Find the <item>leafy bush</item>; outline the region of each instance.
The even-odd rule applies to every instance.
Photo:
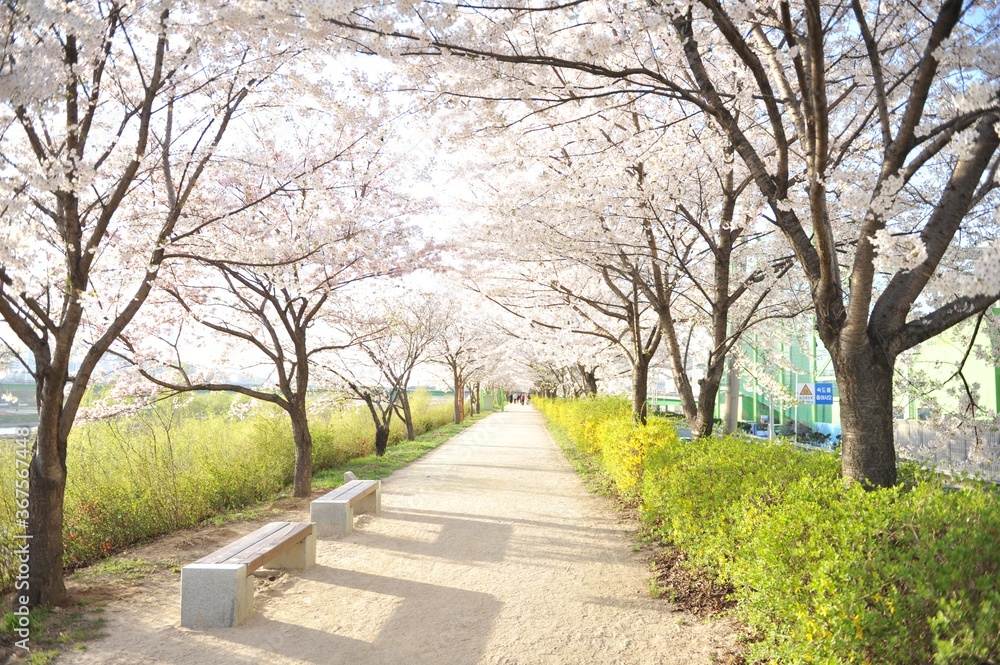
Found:
[[[548,419],[567,432],[568,436],[579,444],[586,453],[595,454],[600,450],[600,442],[596,429],[603,423],[613,420],[629,419],[630,405],[623,399],[615,397],[602,397],[579,400],[555,400],[536,397],[532,399],[532,404],[541,409]]]
[[[199,522],[221,510],[230,510],[271,497],[291,481],[294,452],[287,418],[268,409],[245,421],[233,420],[205,409],[198,398],[190,402],[165,403],[133,416],[75,426],[68,447],[68,482],[64,508],[64,541],[66,565],[78,565],[156,535]],[[196,416],[190,416],[187,410],[194,405]]]
[[[628,416],[605,409],[606,422],[595,423],[586,407],[546,400],[540,406],[549,417],[616,477],[632,474],[632,480],[615,477],[618,488],[641,487],[641,512],[654,534],[685,549],[689,563],[733,585],[738,614],[757,639],[750,645],[752,662],[791,663],[969,664],[998,662],[1000,655],[1000,503],[996,489],[969,482],[964,490],[952,491],[928,473],[909,466],[900,471],[909,483],[892,489],[866,492],[857,484],[846,484],[841,478],[836,454],[803,451],[780,443],[748,441],[738,437],[708,438],[685,444],[661,434],[656,420],[643,436],[632,432]],[[642,444],[621,444],[650,438]]]
[[[611,477],[618,492],[628,500],[638,500],[648,456],[654,454],[668,445],[678,443],[678,438],[675,428],[667,421],[651,416],[646,426],[636,425],[629,419],[620,418],[608,421],[596,428],[597,439],[599,443],[601,464]]]
[[[568,436],[586,453],[597,458],[614,483],[617,492],[628,500],[638,500],[646,458],[653,450],[678,440],[674,427],[666,420],[651,415],[647,426],[636,425],[631,420],[631,406],[626,400],[614,397],[601,397],[574,401],[533,398],[533,403],[555,424],[566,431]]]

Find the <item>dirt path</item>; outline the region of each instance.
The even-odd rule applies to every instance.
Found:
[[[108,604],[108,636],[59,662],[93,665],[150,663],[180,665],[284,663],[373,665],[448,664],[536,665],[709,663],[727,661],[737,642],[729,621],[703,622],[647,594],[648,564],[633,549],[634,525],[623,524],[605,499],[589,494],[546,431],[541,415],[529,407],[514,407],[487,419],[383,482],[383,510],[378,516],[361,516],[351,537],[319,542],[316,568],[259,579],[252,616],[234,629],[192,630],[179,627],[179,575],[166,570],[145,580],[130,596]],[[258,525],[248,524],[225,529],[205,529],[175,536],[134,554],[150,560],[172,554],[179,562],[190,561]],[[308,519],[304,500],[286,515],[293,519]]]

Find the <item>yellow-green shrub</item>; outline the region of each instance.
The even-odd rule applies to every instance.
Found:
[[[638,498],[643,482],[643,478],[648,456],[654,451],[678,442],[676,431],[670,423],[652,416],[645,426],[634,424],[629,417],[619,415],[595,428],[600,454],[601,466],[607,471],[614,483],[617,493],[630,500]]]
[[[601,442],[597,429],[606,421],[629,417],[630,407],[627,401],[617,397],[601,397],[578,400],[567,400],[532,398],[532,404],[539,408],[548,419],[566,432],[569,437],[587,454],[599,454]]]
[[[74,566],[126,546],[202,520],[221,510],[232,510],[274,495],[290,481],[294,455],[288,419],[266,410],[243,422],[199,411],[199,418],[187,417],[185,406],[162,404],[153,408],[162,412],[158,418],[146,411],[131,417],[77,425],[72,432],[68,448],[68,481],[64,507],[65,562]]]
[[[544,403],[542,411],[560,414],[566,430],[599,432],[594,439],[577,445],[600,452],[594,458],[620,478],[635,478],[635,460],[644,455],[640,509],[652,532],[684,549],[691,564],[734,586],[738,615],[755,636],[750,648],[751,663],[841,663],[969,665],[1000,662],[1000,496],[996,487],[971,484],[953,492],[928,473],[905,467],[901,476],[912,479],[907,486],[866,492],[857,484],[846,484],[839,476],[839,460],[835,454],[808,452],[787,445],[727,437],[683,443],[668,434],[658,441],[656,420],[647,430],[651,443],[640,443],[618,415],[600,424],[565,423],[568,418],[590,419],[574,405]]]
[[[562,400],[534,398],[533,402],[551,422],[565,431],[570,439],[584,452],[596,458],[613,481],[617,492],[630,500],[638,498],[647,455],[653,450],[678,440],[673,426],[665,420],[651,416],[647,425],[637,425],[631,421],[631,406],[626,400],[616,397],[601,397],[582,400]]]

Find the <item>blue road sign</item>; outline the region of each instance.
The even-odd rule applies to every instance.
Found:
[[[815,405],[833,405],[833,383],[815,383]]]

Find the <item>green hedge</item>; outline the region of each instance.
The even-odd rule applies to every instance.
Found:
[[[737,437],[711,438],[683,444],[669,433],[659,440],[630,423],[619,406],[541,400],[536,402],[554,424],[565,429],[578,446],[594,455],[613,476],[632,470],[634,481],[615,479],[617,487],[639,486],[643,518],[657,536],[684,548],[692,565],[734,586],[737,614],[755,638],[750,645],[751,662],[796,663],[956,664],[995,663],[1000,659],[1000,505],[995,487],[970,483],[965,489],[951,491],[929,474],[908,467],[902,471],[912,481],[892,489],[868,492],[841,480],[837,455],[804,451],[786,444],[751,441]],[[622,464],[615,450],[642,457]],[[647,430],[658,433],[666,428],[654,418]]]

